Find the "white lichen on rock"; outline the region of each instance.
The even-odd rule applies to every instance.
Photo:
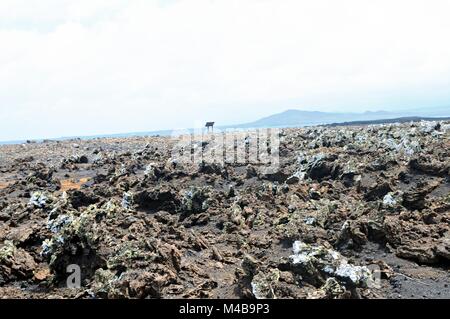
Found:
[[[383,206],[387,208],[392,208],[399,204],[401,204],[402,200],[403,193],[399,191],[395,192],[390,192],[383,197]]]
[[[49,200],[48,196],[44,193],[39,191],[33,193],[30,199],[29,204],[35,207],[39,208],[43,208],[47,205]]]
[[[258,272],[253,278],[251,284],[253,296],[257,299],[267,299],[269,298],[274,299],[276,298],[273,287],[279,280],[280,276],[280,273],[278,269],[271,269],[268,273]]]
[[[123,208],[128,209],[130,209],[133,204],[133,194],[130,192],[125,192],[123,195],[121,204]]]
[[[12,260],[10,259],[14,256],[16,249],[16,248],[12,241],[8,241],[8,240],[4,242],[2,247],[0,247],[0,264]]]
[[[322,246],[317,246],[309,245],[300,241],[296,241],[293,245],[294,254],[290,256],[290,261],[294,267],[298,267],[306,273],[312,276],[325,277],[333,277],[339,282],[347,286],[353,286],[368,287],[372,278],[372,273],[366,266],[358,266],[350,264],[345,257],[333,249]]]

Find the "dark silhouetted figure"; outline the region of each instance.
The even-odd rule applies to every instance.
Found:
[[[211,132],[213,132],[213,129],[215,122],[207,122],[205,126],[207,129],[208,134],[210,130],[211,127]]]

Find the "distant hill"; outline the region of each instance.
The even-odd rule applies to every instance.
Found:
[[[241,128],[276,127],[289,127],[317,125],[337,123],[359,122],[370,121],[395,119],[411,117],[425,118],[442,117],[450,116],[450,107],[442,108],[426,109],[402,112],[390,112],[384,111],[357,113],[348,113],[309,111],[298,110],[292,109],[263,118],[252,122],[231,126],[228,127]]]
[[[359,121],[374,120],[399,117],[399,114],[382,111],[376,112],[354,113],[333,113],[313,111],[291,110],[286,111],[263,118],[253,122],[236,125],[237,128],[276,127],[281,127],[314,125],[325,124],[340,122]]]

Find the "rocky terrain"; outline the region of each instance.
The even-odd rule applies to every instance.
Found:
[[[176,139],[165,137],[55,141],[0,146],[0,298],[450,298],[450,121],[442,121],[350,127],[316,127],[280,130],[280,167],[275,173],[267,173],[259,163],[188,163],[175,161],[172,152]],[[78,265],[81,270],[81,288],[67,288],[68,265]],[[202,142],[201,146],[206,152],[211,145]]]

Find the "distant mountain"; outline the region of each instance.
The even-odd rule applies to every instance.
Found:
[[[263,118],[253,122],[241,124],[236,126],[237,128],[276,127],[281,127],[315,125],[341,122],[374,120],[399,117],[399,114],[382,111],[375,112],[355,113],[334,113],[314,111],[309,111],[295,110],[291,109],[286,111]]]
[[[450,116],[450,107],[441,107],[443,108],[423,109],[403,112],[399,111],[395,112],[380,111],[372,112],[368,111],[363,113],[349,113],[306,111],[292,109],[263,118],[256,121],[232,126],[235,128],[247,128],[270,127],[289,127],[317,125],[335,123],[352,122],[361,121],[359,122],[370,121],[392,119],[408,117],[443,117]]]

